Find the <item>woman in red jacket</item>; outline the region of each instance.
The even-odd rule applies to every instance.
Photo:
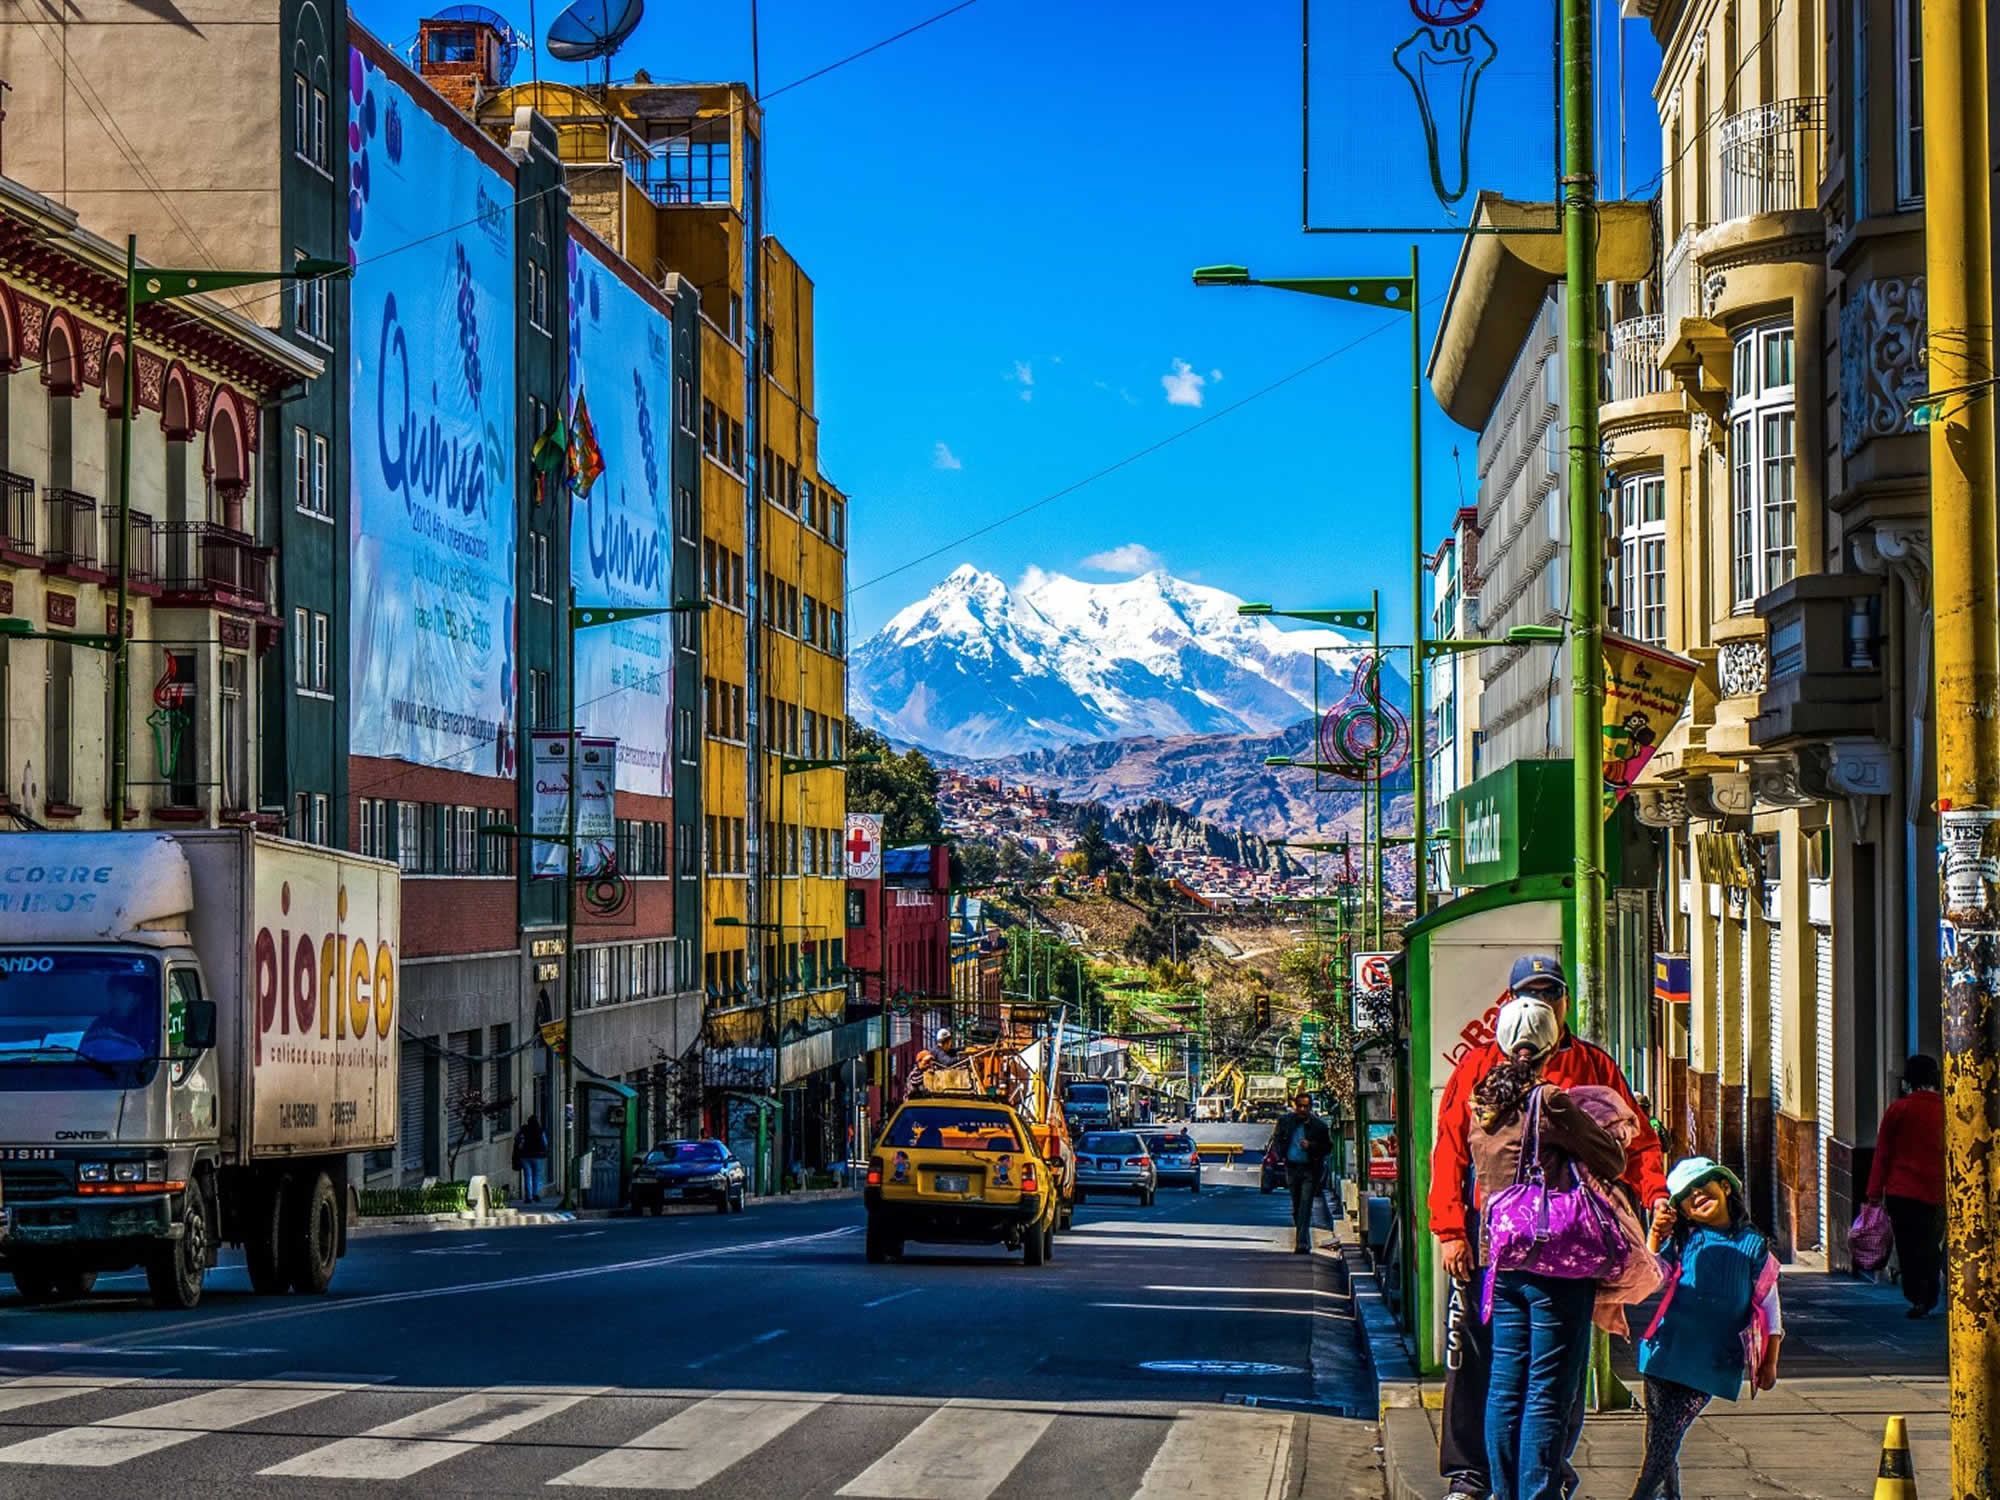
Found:
[[[1905,1094],[1890,1105],[1881,1119],[1868,1184],[1867,1199],[1884,1207],[1890,1219],[1901,1269],[1902,1290],[1910,1305],[1907,1317],[1920,1320],[1935,1309],[1940,1292],[1944,1155],[1943,1108],[1938,1060],[1920,1053],[1909,1057],[1903,1078]]]

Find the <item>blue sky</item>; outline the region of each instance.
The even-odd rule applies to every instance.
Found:
[[[1390,626],[1409,617],[1408,328],[1398,315],[1272,292],[1192,289],[1192,266],[1237,261],[1262,274],[1402,274],[1409,240],[1300,234],[1299,8],[1288,1],[1220,9],[1183,0],[1079,5],[1073,0],[984,0],[768,105],[769,223],[817,283],[821,454],[828,477],[852,495],[850,638],[858,641],[962,561],[1014,580],[1030,565],[1102,579],[1156,559],[1177,574],[1282,605],[1351,604],[1379,585]],[[950,0],[762,1],[763,86],[771,90],[942,10]],[[613,72],[644,68],[659,82],[749,75],[748,0],[692,6],[656,2]],[[1427,540],[1434,542],[1475,479],[1474,444],[1426,395]],[[1657,55],[1643,24],[1627,29],[1629,180],[1637,188],[1658,170],[1658,134],[1648,92]],[[1316,66],[1314,112],[1327,140],[1374,109],[1408,109],[1408,87],[1397,77],[1324,81]],[[1322,222],[1381,198],[1387,166],[1315,156],[1315,215]],[[1422,249],[1426,348],[1458,250],[1457,238],[1433,237]],[[403,0],[354,0],[354,13],[391,43],[411,38],[426,7]],[[958,538],[1130,457],[1117,471],[971,541]],[[1231,413],[1227,408],[1351,343],[1355,346]],[[527,0],[495,5],[525,32]],[[1340,36],[1317,37],[1315,58],[1340,57]],[[543,61],[544,76],[575,78],[579,70]],[[559,6],[539,0],[535,19],[545,28]],[[1616,7],[1603,6],[1606,60]]]

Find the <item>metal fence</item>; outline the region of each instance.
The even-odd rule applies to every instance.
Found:
[[[1665,378],[1658,362],[1664,336],[1664,318],[1660,315],[1644,315],[1617,322],[1611,328],[1611,400],[1624,401],[1659,394],[1665,389]]]
[[[1725,219],[1817,208],[1824,151],[1825,123],[1824,100],[1815,97],[1781,101],[1738,113],[1724,120],[1721,126],[1722,207]]]

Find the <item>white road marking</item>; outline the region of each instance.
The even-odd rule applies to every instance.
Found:
[[[872,1497],[876,1500],[985,1500],[1008,1476],[1054,1421],[1058,1409],[1025,1404],[990,1403],[955,1400],[940,1408],[875,1463],[837,1492],[841,1496]]]
[[[1260,1288],[1153,1284],[1142,1288],[1149,1292],[1172,1293],[1198,1293],[1229,1296],[1300,1296],[1339,1301],[1348,1301],[1347,1294],[1324,1289],[1301,1287],[1292,1288],[1276,1287]]]
[[[229,1430],[358,1388],[352,1383],[311,1384],[294,1382],[260,1381],[230,1385],[94,1423],[48,1434],[0,1449],[0,1463],[84,1467],[109,1467],[170,1448],[212,1433]]]
[[[860,1304],[863,1309],[872,1309],[905,1298],[919,1294],[924,1288],[910,1288]]]
[[[607,1232],[603,1230],[590,1230],[588,1231],[577,1231],[561,1233],[553,1237],[558,1240],[579,1240],[600,1237]]]
[[[475,1241],[461,1245],[443,1246],[410,1251],[410,1255],[447,1257],[458,1256],[499,1256],[504,1253],[501,1249],[488,1247],[487,1242]]]
[[[1276,1315],[1338,1319],[1352,1319],[1352,1314],[1338,1313],[1312,1307],[1300,1308],[1252,1305],[1122,1302],[1090,1302],[1091,1307],[1126,1310],[1209,1312],[1242,1315]]]
[[[51,1374],[24,1377],[0,1385],[0,1412],[7,1412],[87,1393],[109,1389],[127,1384],[139,1377],[133,1376],[98,1376],[83,1374]],[[157,1372],[149,1372],[149,1378],[157,1378]]]
[[[725,1392],[692,1405],[615,1450],[610,1450],[549,1481],[553,1485],[601,1488],[694,1490],[771,1442],[833,1398],[826,1394]]]
[[[769,1342],[785,1335],[789,1330],[775,1329],[739,1343],[716,1351],[686,1365],[691,1370],[700,1369],[712,1363]]]
[[[632,1273],[695,1261],[810,1243],[859,1233],[859,1226],[846,1226],[833,1230],[740,1244],[730,1243],[636,1260],[579,1267],[474,1282],[350,1297],[300,1298],[259,1311],[180,1321],[177,1330],[190,1331],[232,1327],[373,1307]],[[113,1349],[129,1340],[142,1340],[146,1334],[141,1330],[49,1347],[61,1353],[86,1353],[93,1349]]]
[[[1276,1500],[1284,1493],[1289,1477],[1289,1452],[1294,1418],[1291,1414],[1182,1409],[1155,1454],[1132,1500]]]
[[[355,1437],[339,1440],[259,1471],[261,1475],[359,1480],[402,1480],[480,1445],[499,1442],[515,1432],[573,1406],[596,1391],[572,1388],[561,1393],[516,1389],[495,1389],[459,1397],[376,1427]]]

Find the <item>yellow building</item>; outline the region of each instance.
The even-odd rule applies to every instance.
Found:
[[[698,293],[701,587],[710,607],[701,618],[703,965],[711,1053],[778,1046],[778,1084],[792,1087],[826,1065],[823,1046],[791,1058],[791,1044],[845,1020],[844,775],[836,764],[845,754],[847,499],[822,473],[815,399],[813,283],[782,245],[757,230],[761,116],[741,83],[659,87],[641,81],[594,89],[544,82],[470,91],[460,104],[494,138],[508,139],[530,109],[555,125],[574,216],[649,281],[682,280]],[[748,278],[746,246],[758,242],[761,277]],[[744,1061],[743,1085],[766,1062]]]

